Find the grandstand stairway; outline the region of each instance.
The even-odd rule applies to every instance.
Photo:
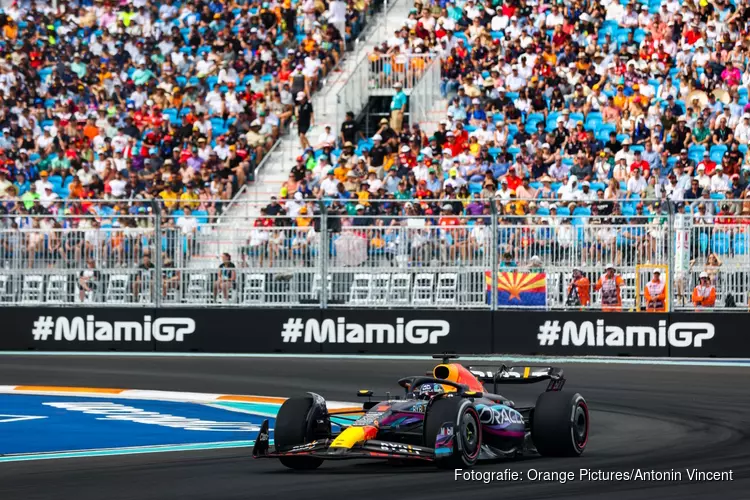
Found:
[[[221,252],[229,252],[233,257],[237,255],[243,233],[246,239],[253,220],[257,216],[259,208],[266,205],[272,196],[278,196],[296,156],[301,153],[296,127],[293,125],[291,132],[283,137],[256,173],[256,179],[236,196],[233,204],[228,208],[217,224],[205,229],[205,241],[211,241],[211,248],[204,251],[192,261],[191,267],[213,267],[219,264]],[[369,23],[360,39],[355,44],[355,49],[347,54],[337,69],[327,76],[322,83],[322,88],[314,94],[312,102],[315,113],[315,126],[306,134],[313,146],[326,125],[330,125],[333,133],[337,134],[344,117],[345,110],[337,105],[337,97],[348,77],[367,56],[374,46],[381,44],[407,19],[410,6],[407,0],[395,0],[390,2],[387,10],[376,15],[374,20]]]

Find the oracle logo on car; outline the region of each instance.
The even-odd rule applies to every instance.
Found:
[[[443,320],[412,320],[407,322],[402,318],[396,318],[396,324],[382,323],[367,323],[363,324],[351,322],[342,317],[320,321],[315,318],[311,318],[306,321],[302,318],[289,318],[282,326],[281,335],[283,343],[295,343],[299,341],[306,343],[370,344],[437,344],[442,337],[446,337],[450,332],[450,322]]]

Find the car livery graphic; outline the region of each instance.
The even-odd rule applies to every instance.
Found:
[[[573,458],[582,454],[588,442],[589,428],[589,411],[587,403],[580,394],[561,391],[565,383],[562,369],[550,367],[466,367],[450,361],[458,357],[452,353],[433,357],[443,360],[428,375],[406,377],[397,382],[406,391],[403,397],[388,397],[382,402],[371,401],[373,393],[367,390],[358,391],[358,396],[369,398],[360,410],[351,410],[351,414],[365,414],[342,424],[340,411],[332,416],[327,410],[324,398],[314,393],[287,400],[280,409],[275,423],[273,451],[269,446],[268,421],[264,421],[253,451],[254,458],[275,458],[291,469],[316,469],[326,460],[345,459],[401,459],[433,462],[440,468],[472,467],[478,460],[516,457],[527,454]],[[496,393],[498,385],[534,383],[548,380],[546,391],[540,394],[534,406],[517,408],[514,402]],[[492,383],[492,393],[486,389]]]

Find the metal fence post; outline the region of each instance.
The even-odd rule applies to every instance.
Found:
[[[499,270],[498,255],[498,223],[497,216],[498,216],[496,204],[495,204],[493,199],[490,204],[491,210],[491,255],[492,266],[490,283],[491,301],[491,311],[497,311],[497,279]]]
[[[677,243],[676,235],[673,231],[675,223],[674,211],[674,207],[672,203],[668,201],[668,221],[666,235],[666,240],[668,243],[667,261],[670,271],[666,278],[672,283],[672,286],[667,286],[668,293],[667,300],[667,311],[672,312],[674,309],[674,289],[678,282],[676,278],[676,264],[674,256],[675,254],[675,246]],[[679,279],[685,279],[681,275]]]
[[[327,209],[325,201],[321,200],[319,202],[321,222],[320,227],[321,236],[320,240],[321,244],[320,252],[321,260],[321,266],[320,270],[321,278],[320,305],[321,309],[326,309],[328,300],[328,261],[330,250],[330,242],[328,232]]]
[[[162,246],[161,223],[161,207],[157,200],[152,200],[152,210],[155,220],[155,247],[154,251],[155,255],[155,269],[156,275],[154,278],[154,296],[153,300],[156,307],[160,307],[162,300],[162,264]]]

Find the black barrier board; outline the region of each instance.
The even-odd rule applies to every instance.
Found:
[[[391,354],[426,355],[448,351],[466,354],[504,353],[525,355],[687,357],[750,357],[750,345],[745,326],[747,313],[628,313],[594,312],[432,310],[313,309],[207,308],[128,308],[6,307],[3,312],[6,319],[0,339],[0,350],[173,352]]]
[[[0,338],[0,350],[86,351],[121,351],[150,352],[154,350],[155,338],[168,343],[177,343],[191,327],[191,323],[167,310],[156,316],[151,308],[108,308],[10,307],[3,309],[4,324]]]
[[[160,342],[155,343],[155,350],[161,352],[186,352],[245,353],[322,353],[321,344],[305,342],[305,328],[308,321],[320,322],[322,310],[316,309],[260,309],[250,308],[234,309],[226,308],[182,309],[163,309],[165,314],[192,319],[195,323],[195,331],[181,342],[164,343]]]
[[[708,357],[745,358],[750,357],[750,338],[748,334],[748,320],[750,316],[746,313],[726,313],[714,314],[706,312],[698,313],[671,313],[668,334],[670,342],[670,357]]]
[[[570,312],[497,311],[494,317],[494,351],[501,353],[535,355],[589,356],[594,355],[619,356],[644,356],[665,357],[669,355],[669,346],[667,334],[669,318],[667,314],[655,313]]]
[[[323,312],[322,322],[316,325],[314,321],[307,322],[304,340],[319,343],[324,353],[340,353],[409,354],[414,355],[440,353],[446,351],[470,354],[491,352],[491,314],[485,311],[429,310],[371,310],[349,309],[328,309]]]

